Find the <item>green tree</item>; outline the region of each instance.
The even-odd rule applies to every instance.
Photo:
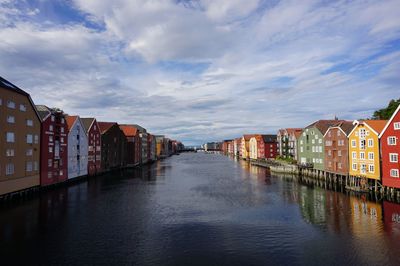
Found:
[[[386,120],[390,119],[392,115],[400,104],[400,98],[396,100],[394,99],[391,100],[386,108],[378,109],[380,110],[375,111],[372,117],[372,119],[377,119]]]

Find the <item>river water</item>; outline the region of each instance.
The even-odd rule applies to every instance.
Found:
[[[184,153],[143,168],[112,173],[68,186],[48,191],[27,200],[0,205],[0,251],[1,265],[17,264],[22,265],[250,265],[333,265],[337,264],[390,265],[400,265],[400,204],[372,201],[366,198],[304,185],[288,177],[270,175],[267,170],[222,155],[198,153]]]

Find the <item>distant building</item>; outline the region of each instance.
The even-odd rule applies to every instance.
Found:
[[[123,132],[127,140],[127,149],[126,162],[128,167],[139,165],[141,161],[141,138],[139,134],[139,130],[133,125],[129,125],[123,124],[125,125],[119,125],[120,128]]]
[[[102,154],[101,167],[103,172],[124,167],[126,166],[127,152],[127,140],[124,133],[116,122],[98,122],[99,127],[101,132]]]
[[[205,144],[204,145],[204,150],[207,151],[221,151],[222,149],[222,144],[219,142],[209,142]]]
[[[304,128],[301,135],[298,139],[297,148],[298,146],[298,160],[300,160],[300,164],[306,164],[311,166],[315,169],[323,171],[324,169],[324,156],[325,154],[323,137],[326,132],[330,126],[334,126],[339,122],[343,122],[343,120],[319,120]]]
[[[100,129],[97,122],[96,118],[81,118],[82,123],[84,127],[88,140],[88,175],[91,176],[95,175],[101,172],[101,136]]]
[[[68,129],[63,111],[58,109],[48,107],[44,105],[37,105],[36,107],[42,122],[41,125],[41,150],[40,173],[40,182],[41,186],[46,186],[66,181],[68,177],[68,134],[67,136]]]
[[[155,136],[156,142],[156,156],[157,158],[161,158],[167,156],[165,155],[164,142],[164,138],[166,138],[162,135],[157,135]]]
[[[380,134],[380,144],[382,155],[381,157],[382,161],[382,181],[384,186],[392,187],[396,188],[400,188],[400,163],[399,159],[400,149],[400,105],[393,114],[383,130]]]
[[[88,139],[83,125],[81,119],[77,116],[69,116],[69,115],[65,117],[67,125],[68,131],[68,140],[67,144],[68,150],[68,179],[84,176],[88,174]]]
[[[299,136],[300,136],[302,132],[302,128],[284,128],[286,129],[281,129],[278,131],[277,138],[279,156],[286,158],[292,158],[296,160],[297,160],[297,140]]]
[[[241,140],[241,144],[242,158],[247,159],[250,157],[249,150],[249,145],[250,139],[254,136],[256,136],[253,134],[244,134]]]
[[[263,135],[257,134],[250,138],[249,145],[249,158],[254,160],[259,159],[267,159],[276,158],[278,152],[277,149],[277,139],[276,135]]]
[[[348,136],[354,127],[352,121],[344,121],[336,124],[336,125],[329,127],[324,135],[323,140],[325,144],[325,160],[324,167],[327,172],[335,173],[343,175],[347,175],[349,171],[349,167]]]
[[[234,138],[233,147],[233,152],[235,156],[241,156],[241,138],[236,138],[235,140]]]
[[[0,152],[0,195],[6,194],[34,187],[39,186],[40,182],[39,162],[40,160],[40,145],[39,140],[41,128],[41,121],[29,94],[8,81],[0,77]]]

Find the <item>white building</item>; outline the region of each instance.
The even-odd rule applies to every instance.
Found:
[[[67,116],[66,118],[68,129],[68,179],[84,176],[88,174],[88,141],[83,124],[79,116]]]

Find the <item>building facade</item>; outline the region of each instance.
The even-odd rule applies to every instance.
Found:
[[[297,140],[300,135],[301,135],[303,129],[299,128],[288,128],[284,129],[280,129],[278,132],[277,137],[277,146],[279,154],[279,156],[286,158],[292,158],[296,160],[297,160]]]
[[[400,188],[400,163],[399,159],[400,149],[400,105],[394,113],[380,134],[381,159],[382,163],[382,182],[384,186],[396,188]]]
[[[387,122],[386,120],[367,120],[359,121],[355,120],[353,123],[354,127],[349,135],[349,175],[356,177],[360,177],[375,180],[380,180],[380,162],[379,139],[379,134],[381,133]]]
[[[138,129],[132,125],[119,125],[120,128],[123,132],[126,138],[127,142],[127,149],[126,162],[128,167],[131,167],[139,165],[141,161],[141,140],[140,138]]]
[[[109,171],[113,169],[117,169],[126,166],[127,150],[127,141],[124,133],[116,122],[98,122],[101,134],[101,141],[102,145],[101,152],[102,153],[101,168],[103,172]]]
[[[304,128],[298,140],[297,146],[298,148],[298,159],[300,164],[305,165],[311,166],[315,169],[323,171],[325,169],[324,164],[324,157],[325,153],[324,146],[323,137],[326,132],[330,126],[334,126],[340,122],[343,122],[343,120],[319,120]]]
[[[68,140],[67,145],[68,149],[68,179],[71,179],[87,175],[88,173],[88,139],[82,122],[79,116],[65,116],[68,132]]]
[[[348,144],[348,136],[353,128],[354,127],[352,121],[345,121],[333,126],[329,127],[323,138],[325,145],[325,164],[324,162],[325,171],[338,174],[345,175],[349,174],[349,164],[348,157],[349,159]]]
[[[251,134],[246,134],[242,136],[241,141],[241,151],[242,155],[240,156],[244,159],[246,159],[250,158],[249,148],[249,144],[250,140],[254,135],[255,134],[249,135]]]
[[[101,172],[101,135],[99,127],[96,118],[81,118],[82,123],[86,134],[88,139],[88,175],[91,176],[95,175]]]
[[[66,181],[68,173],[68,137],[67,133],[68,129],[63,111],[42,105],[37,105],[36,107],[41,120],[41,138],[40,175],[40,182],[41,186],[46,186]]]
[[[0,195],[6,194],[34,187],[39,186],[40,182],[40,171],[39,167],[40,155],[40,145],[39,141],[41,128],[41,121],[29,94],[8,81],[0,77],[0,148],[1,152],[0,157]]]

